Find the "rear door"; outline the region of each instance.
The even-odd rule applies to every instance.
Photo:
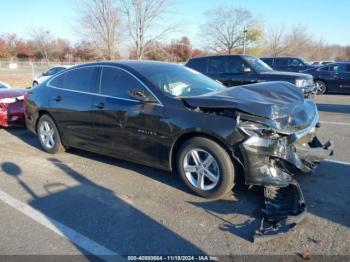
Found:
[[[58,124],[64,143],[71,146],[81,148],[89,148],[93,145],[92,128],[92,110],[91,106],[94,94],[98,84],[98,68],[93,66],[76,68],[54,77],[48,84],[51,88],[49,100],[50,108],[50,112]]]
[[[257,80],[256,74],[254,72],[240,57],[236,56],[231,56],[233,57],[227,56],[229,57],[214,57],[208,58],[208,76],[222,83],[228,87],[248,84],[255,83]]]
[[[158,137],[159,131],[157,127],[161,126],[163,119],[163,106],[159,103],[143,103],[130,97],[128,94],[129,89],[135,89],[142,90],[149,93],[145,86],[136,78],[126,70],[120,68],[109,66],[103,66],[101,73],[101,81],[99,95],[95,97],[92,103],[94,108],[93,119],[96,141],[108,154],[145,163],[151,162],[154,163],[160,163],[160,155],[161,139]]]

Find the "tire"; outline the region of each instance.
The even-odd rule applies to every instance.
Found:
[[[202,197],[210,199],[217,199],[223,197],[233,188],[235,175],[233,163],[229,155],[224,148],[212,140],[202,137],[195,137],[184,142],[178,151],[176,164],[177,166],[178,173],[183,181],[193,192]],[[209,155],[215,160],[213,162]],[[210,159],[212,161],[205,161]],[[208,166],[207,164],[211,162]]]
[[[61,142],[61,140],[59,132],[55,123],[52,118],[48,115],[44,114],[40,118],[37,125],[37,135],[41,146],[43,150],[47,152],[47,153],[54,154],[61,152],[65,150]]]
[[[327,91],[327,84],[323,81],[319,80],[315,80],[315,84],[317,87],[317,93],[318,95],[325,94]]]
[[[33,88],[37,86],[38,86],[38,82],[34,81],[32,84],[32,86]]]

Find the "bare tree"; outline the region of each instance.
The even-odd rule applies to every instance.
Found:
[[[282,54],[286,51],[287,47],[285,42],[285,38],[286,34],[285,27],[284,25],[280,26],[276,26],[270,29],[267,33],[265,37],[266,46],[266,50],[269,54],[270,55],[275,57]]]
[[[96,49],[102,53],[102,56],[109,60],[115,59],[118,49],[118,43],[120,39],[121,26],[121,22],[118,10],[113,1],[114,0],[85,0],[80,8],[80,26],[79,30],[82,31],[84,38],[87,42],[91,42],[95,44]]]
[[[39,28],[37,29],[33,29],[30,34],[33,40],[35,47],[36,45],[37,52],[39,52],[46,61],[49,64],[52,53],[54,48],[53,39],[52,35],[51,35],[49,30],[43,28]]]
[[[287,55],[293,55],[305,56],[308,52],[312,43],[313,39],[312,35],[309,33],[307,27],[299,24],[300,25],[294,25],[291,29],[289,33],[287,34],[285,39],[286,51],[285,51]]]
[[[244,35],[244,31],[247,30],[246,41],[246,45],[255,41],[262,35],[262,29],[258,27],[255,19],[249,10],[231,7],[226,7],[224,8],[219,8],[206,12],[206,23],[202,27],[201,35],[206,42],[207,40],[208,48],[216,52],[232,54],[235,48],[243,46]]]
[[[134,43],[134,46],[137,59],[143,59],[146,49],[147,45],[152,43],[171,30],[171,27],[166,27],[162,26],[163,30],[157,33],[156,27],[161,20],[168,10],[169,6],[169,0],[120,0],[122,4],[123,8],[123,12],[127,18],[128,26],[128,30],[131,37]]]

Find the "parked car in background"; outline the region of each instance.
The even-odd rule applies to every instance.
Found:
[[[42,147],[46,152],[54,154],[68,147],[78,148],[127,160],[167,170],[176,170],[186,185],[194,192],[201,196],[209,198],[219,198],[231,190],[235,180],[235,168],[242,164],[246,184],[251,185],[286,187],[294,180],[290,174],[296,170],[308,172],[322,157],[330,153],[330,148],[315,142],[315,131],[319,118],[316,106],[312,100],[304,99],[301,92],[294,85],[284,82],[268,82],[232,88],[228,88],[196,71],[181,65],[150,61],[119,61],[80,65],[58,74],[45,83],[29,91],[25,103],[27,128],[36,134]]]
[[[53,67],[44,72],[39,76],[33,79],[32,83],[32,87],[34,87],[40,84],[54,75],[68,68],[72,67],[72,65],[63,65],[59,66]]]
[[[23,125],[25,120],[23,104],[24,96],[27,91],[24,89],[17,89],[5,87],[4,88],[0,88],[0,126],[4,127],[13,126],[18,126]],[[0,83],[0,87],[1,86],[2,83]]]
[[[257,57],[249,55],[227,55],[225,56],[216,56],[198,57],[190,59],[186,64],[186,66],[204,74],[215,80],[219,81],[228,87],[270,81],[284,81],[292,83],[302,90],[305,96],[308,96],[314,92],[315,88],[312,75],[292,72],[283,72],[275,71],[272,69],[265,63]]]
[[[263,61],[275,70],[279,71],[298,72],[302,72],[302,71],[316,67],[315,65],[312,65],[308,62],[302,58],[298,57],[262,57],[261,60]]]
[[[337,62],[339,63],[326,64],[328,65],[304,71],[314,76],[315,82],[318,94],[323,94],[328,92],[333,93],[350,93],[350,62]]]
[[[6,83],[0,81],[0,89],[11,88],[9,87],[11,86]]]

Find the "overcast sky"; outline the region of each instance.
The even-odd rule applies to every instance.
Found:
[[[350,35],[349,31],[350,21],[350,1],[346,0],[228,0],[173,0],[173,5],[171,11],[167,16],[168,23],[177,25],[177,31],[171,34],[168,38],[177,38],[183,35],[187,35],[195,46],[201,47],[198,38],[201,24],[204,22],[204,13],[213,8],[230,5],[247,8],[263,22],[266,28],[280,24],[285,24],[287,27],[296,24],[302,24],[307,26],[316,39],[323,39],[326,43],[333,44],[350,45]],[[73,42],[79,41],[79,37],[74,29],[74,25],[77,18],[77,10],[81,1],[76,0],[0,0],[0,34],[9,32],[16,33],[22,37],[29,37],[28,32],[30,28],[37,27],[41,27],[49,29],[50,33],[56,37],[66,38]]]

